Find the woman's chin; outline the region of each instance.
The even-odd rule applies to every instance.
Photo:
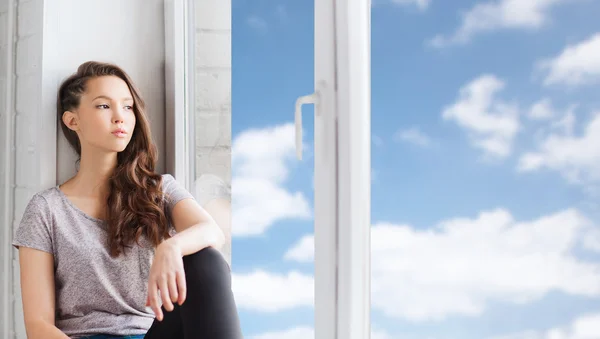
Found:
[[[120,153],[124,151],[126,149],[127,145],[117,145],[119,146],[114,146],[107,149],[108,152]]]
[[[121,143],[117,143],[110,146],[110,151],[119,153],[124,151],[127,148],[128,144],[129,143],[123,142]]]

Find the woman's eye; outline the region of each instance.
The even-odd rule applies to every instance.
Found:
[[[132,106],[125,106],[125,109],[130,110],[134,109],[133,108]]]
[[[102,109],[108,109],[109,107],[108,105],[104,104],[96,106],[97,108]]]

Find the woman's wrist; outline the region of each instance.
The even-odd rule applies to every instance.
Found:
[[[182,258],[183,256],[183,250],[180,241],[179,237],[175,236],[172,237],[164,241],[159,245],[168,250],[172,250],[176,251],[181,254]]]
[[[193,226],[181,232],[166,240],[166,246],[175,246],[183,256],[195,253],[207,247],[213,247],[220,250],[226,240],[224,234],[216,223],[212,222],[209,223],[204,223]]]

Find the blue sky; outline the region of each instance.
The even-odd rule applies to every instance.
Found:
[[[597,93],[600,76],[600,3],[592,0],[467,1],[375,0],[372,13],[372,162],[373,338],[498,339],[600,339],[600,187],[600,97]],[[233,242],[234,288],[239,305],[245,335],[252,339],[312,337],[312,160],[295,161],[292,123],[295,98],[313,92],[313,1],[304,0],[232,0],[233,89],[232,96],[234,237]],[[312,142],[312,119],[305,118],[306,143]]]

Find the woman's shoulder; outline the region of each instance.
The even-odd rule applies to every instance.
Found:
[[[164,192],[162,193],[166,193],[173,189],[173,188],[178,186],[178,183],[176,179],[170,174],[162,174],[161,177],[161,184],[160,189]]]
[[[166,174],[161,174],[163,184],[165,183],[169,183],[175,181],[175,179],[171,174],[165,173]]]
[[[52,187],[45,189],[41,190],[33,194],[29,200],[28,205],[33,207],[37,207],[37,209],[46,208],[50,206],[56,206],[56,202],[60,197],[60,190],[56,187]]]
[[[50,217],[62,206],[61,201],[60,192],[57,187],[53,187],[44,189],[33,194],[29,199],[24,209],[21,213],[22,221],[26,221],[31,220],[49,222],[54,218]]]
[[[12,245],[16,248],[23,246],[33,248],[47,252],[53,253],[52,237],[54,225],[54,221],[53,212],[57,210],[60,205],[55,202],[60,199],[59,192],[56,187],[42,190],[32,195],[21,215],[20,223],[15,232]]]
[[[161,190],[165,196],[171,208],[179,201],[188,198],[193,198],[190,192],[185,188],[184,184],[180,183],[170,174],[162,174],[162,185]]]

